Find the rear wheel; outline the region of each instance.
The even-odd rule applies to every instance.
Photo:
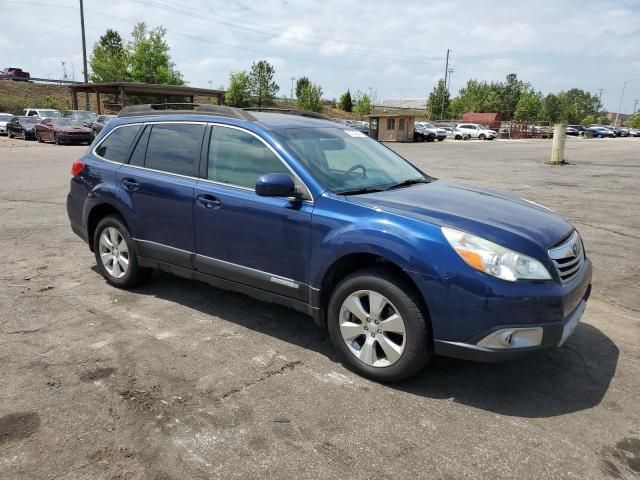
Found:
[[[108,283],[121,288],[131,288],[138,285],[148,278],[150,270],[139,266],[134,244],[130,234],[120,216],[110,215],[102,219],[97,225],[93,240],[94,252],[99,272],[104,276]]]
[[[53,137],[54,142],[56,145],[60,145],[61,143],[59,138],[57,134],[55,133],[54,132]]]
[[[400,277],[382,269],[375,268],[360,271],[348,276],[338,284],[331,296],[328,309],[328,329],[334,345],[341,354],[346,365],[360,374],[378,381],[400,381],[413,375],[424,367],[432,355],[433,345],[430,324],[424,313],[418,296],[410,285]]]

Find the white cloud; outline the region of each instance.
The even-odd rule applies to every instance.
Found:
[[[281,47],[300,47],[300,44],[308,40],[309,36],[313,34],[313,29],[306,25],[295,25],[289,27],[281,33],[269,41],[270,45]]]
[[[319,48],[319,53],[324,56],[332,56],[344,54],[347,49],[347,44],[343,42],[339,42],[334,40],[328,40],[321,44]]]

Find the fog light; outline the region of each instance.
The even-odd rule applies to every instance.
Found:
[[[520,348],[524,348],[538,346],[541,344],[543,336],[543,329],[540,327],[534,327],[532,328],[507,328],[496,331],[490,334],[477,343],[478,346],[485,348],[497,349]]]

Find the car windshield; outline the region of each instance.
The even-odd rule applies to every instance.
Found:
[[[20,123],[30,124],[34,124],[39,123],[42,119],[38,117],[29,116],[25,116],[19,118]]]
[[[80,121],[91,122],[95,121],[95,120],[97,116],[95,113],[91,112],[75,112],[72,117]]]
[[[6,114],[0,114],[0,121],[9,121],[12,117],[12,115]]]
[[[62,115],[56,110],[39,110],[39,115],[44,118],[53,117],[59,117]]]
[[[383,190],[400,184],[426,181],[430,180],[407,161],[388,148],[359,131],[339,128],[294,128],[278,130],[276,134],[284,145],[304,164],[309,172],[324,186],[333,193],[342,194],[352,194]]]
[[[73,126],[77,127],[81,126],[79,122],[73,119],[69,118],[55,118],[57,119],[53,119],[53,124],[58,127],[67,126]]]

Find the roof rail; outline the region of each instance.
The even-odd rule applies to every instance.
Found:
[[[254,111],[272,113],[280,113],[300,116],[312,118],[332,121],[331,118],[323,114],[317,112],[300,110],[298,109],[281,108],[275,107],[251,107],[243,109],[246,111]]]
[[[209,115],[227,117],[250,121],[258,120],[248,112],[238,108],[217,105],[190,103],[163,103],[161,104],[143,104],[126,106],[119,112],[118,117],[127,117],[149,115],[188,114],[194,114]]]

